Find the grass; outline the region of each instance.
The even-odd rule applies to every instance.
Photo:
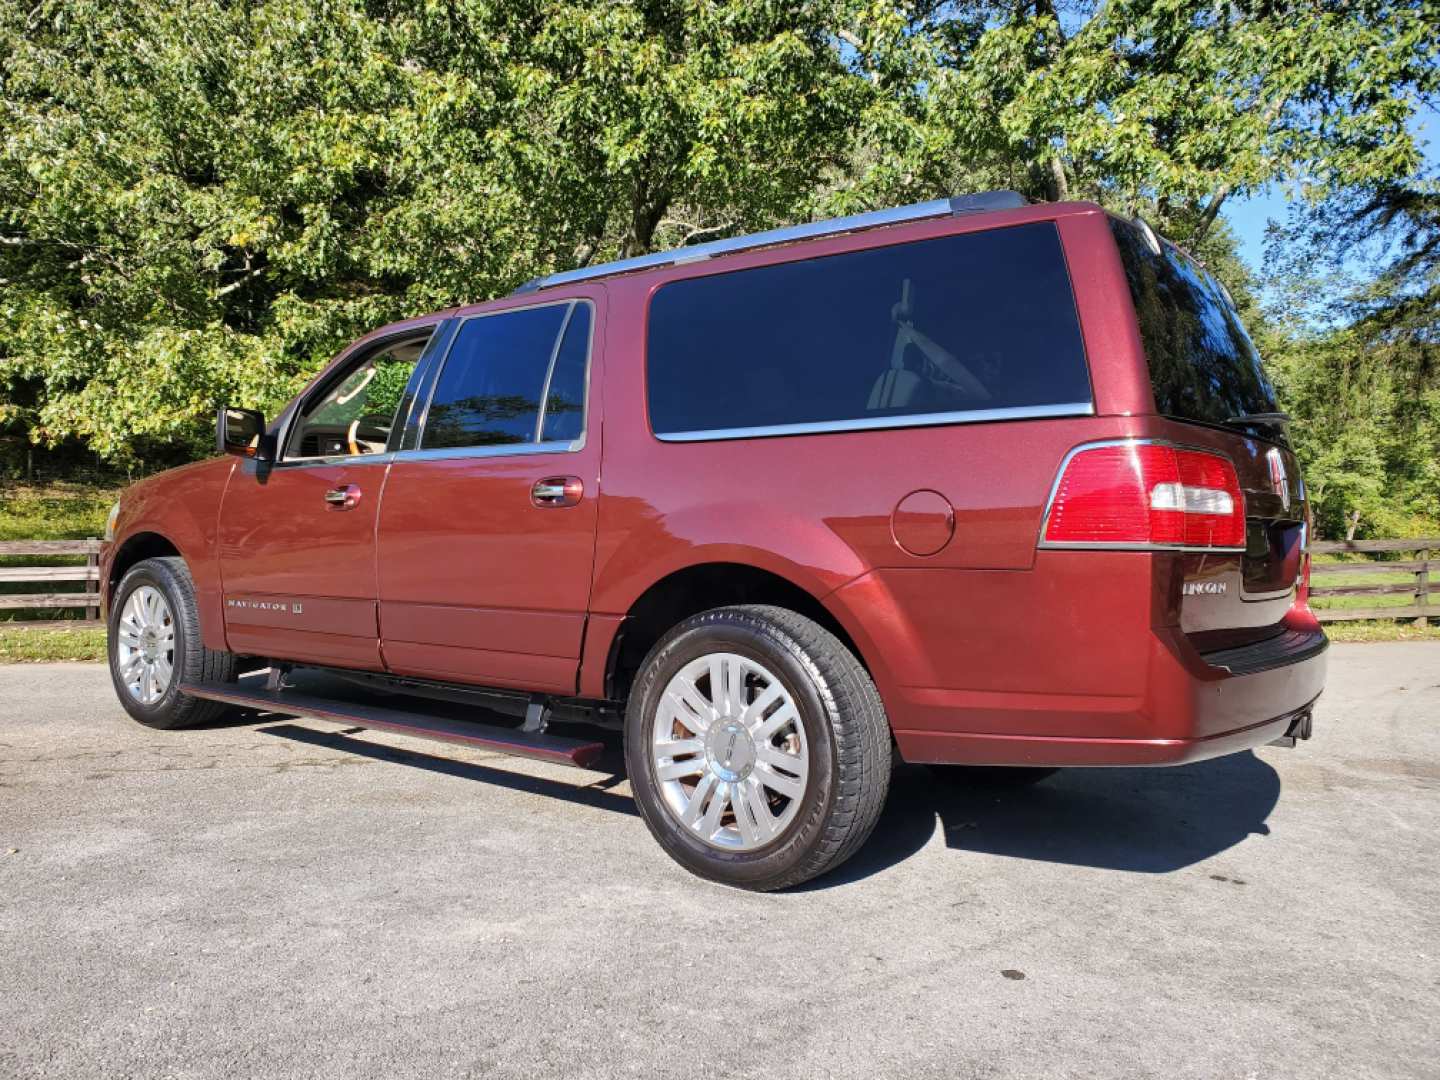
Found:
[[[104,628],[58,629],[39,629],[17,628],[0,624],[0,663],[52,662],[57,661],[104,661],[106,657],[106,634]]]
[[[81,539],[102,535],[107,515],[118,494],[118,490],[77,484],[58,483],[41,487],[13,486],[0,487],[0,540],[51,539]]]
[[[1325,633],[1334,642],[1359,642],[1363,643],[1401,641],[1440,641],[1440,625],[1432,620],[1429,626],[1420,626],[1409,620],[1358,620],[1324,624]]]

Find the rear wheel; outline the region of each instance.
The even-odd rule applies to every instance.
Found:
[[[224,704],[192,698],[178,692],[181,682],[232,681],[236,675],[236,657],[229,653],[206,649],[201,642],[194,584],[182,558],[167,557],[143,560],[127,572],[117,588],[111,604],[108,632],[108,651],[111,676],[122,705],[134,719],[152,728],[175,729],[215,719],[229,710]]]
[[[797,884],[830,870],[855,853],[872,831],[882,809],[890,777],[890,735],[878,692],[862,665],[837,638],[816,623],[785,608],[747,605],[712,610],[688,619],[670,631],[647,656],[630,695],[626,719],[626,761],[638,806],[653,835],[672,857],[699,876],[751,890],[769,890]]]

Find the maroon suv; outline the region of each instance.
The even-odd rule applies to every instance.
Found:
[[[383,327],[344,350],[271,424],[247,409],[220,410],[220,457],[152,478],[126,491],[113,515],[103,561],[113,678],[123,706],[143,724],[178,728],[240,704],[586,765],[602,750],[582,723],[623,728],[630,782],[647,825],[672,857],[702,876],[757,890],[795,884],[837,865],[867,840],[885,801],[893,757],[940,766],[1001,766],[1018,783],[1042,778],[1062,766],[1173,765],[1305,736],[1324,680],[1326,640],[1307,606],[1307,498],[1270,385],[1224,286],[1146,226],[1084,203],[1037,204],[995,192],[742,237],[541,278],[503,299]]]

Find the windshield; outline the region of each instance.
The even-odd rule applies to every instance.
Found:
[[[1157,253],[1148,234],[1132,222],[1111,217],[1110,222],[1121,256],[1138,319],[1158,412],[1177,419],[1221,425],[1241,417],[1277,412],[1273,389],[1263,370],[1259,354],[1223,288],[1210,274],[1168,243],[1161,242]],[[1273,427],[1256,426],[1255,433],[1273,439],[1280,435]]]

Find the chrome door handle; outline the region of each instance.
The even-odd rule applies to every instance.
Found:
[[[327,490],[324,494],[323,498],[328,510],[349,510],[354,508],[361,498],[362,492],[358,485],[349,484]]]
[[[531,489],[531,501],[536,507],[545,508],[569,507],[578,504],[583,496],[583,482],[577,477],[567,476],[545,478],[536,482]]]

